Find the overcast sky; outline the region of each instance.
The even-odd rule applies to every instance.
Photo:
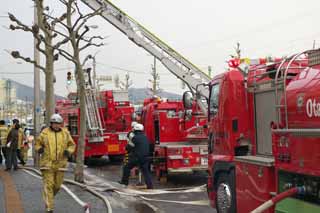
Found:
[[[311,48],[315,39],[316,47],[320,47],[320,30],[319,26],[320,14],[320,0],[303,1],[299,0],[270,0],[266,1],[248,0],[226,0],[222,1],[212,0],[120,0],[114,0],[113,3],[119,7],[199,67],[206,70],[209,64],[213,67],[213,74],[222,73],[226,67],[225,62],[234,51],[235,44],[240,41],[243,57],[251,57],[280,56]],[[92,22],[100,27],[94,31],[98,35],[109,36],[106,41],[108,45],[100,49],[97,58],[98,63],[97,72],[102,75],[114,75],[118,73],[120,78],[124,78],[125,70],[129,70],[134,86],[138,88],[150,86],[147,81],[150,77],[150,71],[153,58],[141,48],[136,46],[110,24],[101,18],[96,18]],[[33,19],[33,9],[31,0],[2,0],[2,5],[0,9],[0,77],[9,78],[28,85],[33,86],[33,67],[26,64],[17,64],[3,49],[20,50],[23,55],[33,56],[33,40],[30,34],[10,31],[4,28],[9,25],[9,20],[5,17],[7,12],[12,12],[25,23],[31,24]],[[181,94],[181,83],[166,70],[159,62],[158,69],[161,74],[160,87],[165,90]],[[55,64],[57,80],[55,88],[57,94],[67,95],[66,82],[66,68],[73,66],[70,62],[62,61]],[[57,3],[51,7],[57,13],[61,11]],[[82,5],[82,11],[90,11],[86,6]],[[90,53],[95,54],[98,49],[92,48]],[[40,87],[44,87],[43,74]]]

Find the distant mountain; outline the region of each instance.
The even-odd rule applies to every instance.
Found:
[[[143,100],[146,98],[151,97],[149,90],[146,88],[130,88],[129,91],[129,100],[133,103],[143,103]],[[182,95],[177,94],[164,91],[163,91],[157,96],[159,96],[163,98],[167,98],[173,100],[181,100],[182,96]]]
[[[16,88],[17,98],[23,100],[27,97],[28,97],[28,101],[33,101],[34,99],[34,94],[33,87],[27,86],[18,82],[11,80],[12,84],[13,85],[11,86]],[[148,94],[149,92],[150,91],[146,88],[130,88],[129,91],[129,98],[132,103],[142,103],[145,98],[151,97],[152,96]],[[158,95],[163,98],[167,98],[173,100],[181,100],[181,95],[164,91],[163,91]],[[41,93],[41,99],[44,100],[45,96],[45,92],[41,90],[40,95]],[[61,96],[56,95],[56,100],[62,99],[66,98]]]
[[[27,96],[29,102],[34,100],[34,92],[33,87],[28,86],[12,80],[10,79],[12,83],[12,87],[15,87],[16,89],[16,94],[17,98],[21,100],[25,100]],[[45,96],[45,93],[42,89],[40,92],[41,99],[44,100]],[[56,99],[65,99],[64,97],[56,95]]]

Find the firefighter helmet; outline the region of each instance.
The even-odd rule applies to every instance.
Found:
[[[58,114],[53,114],[50,119],[50,123],[59,123],[59,124],[63,123],[63,118]]]
[[[134,120],[131,124],[131,128],[134,128],[135,125],[139,123],[135,121]]]
[[[137,123],[133,128],[135,130],[139,131],[143,131],[144,130],[144,126],[141,124]]]

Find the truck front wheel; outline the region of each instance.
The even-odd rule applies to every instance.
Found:
[[[236,211],[235,197],[234,178],[233,173],[235,173],[231,171],[230,173],[225,173],[225,172],[218,174],[216,188],[216,202],[217,212],[220,213],[235,213]]]

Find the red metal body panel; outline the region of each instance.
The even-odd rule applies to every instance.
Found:
[[[286,89],[287,93],[288,129],[306,130],[304,129],[320,129],[320,71],[319,67],[306,68],[301,72],[288,84]],[[320,175],[320,170],[319,166],[320,162],[320,134],[304,133],[295,133],[288,131],[290,132],[278,133],[273,133],[273,151],[275,155],[276,165],[277,169],[288,171],[295,173],[304,174],[319,177]],[[285,124],[285,113],[282,109],[281,118],[282,125]]]
[[[262,204],[266,201],[272,198],[270,192],[275,192],[275,174],[274,167],[270,167],[255,165],[251,163],[239,162],[236,161],[236,185],[237,207],[238,212],[250,212],[258,206]],[[274,212],[274,208],[264,211],[266,213],[270,213]]]
[[[125,154],[125,147],[127,143],[126,138],[126,133],[131,130],[132,113],[134,112],[134,108],[133,108],[128,101],[118,101],[114,100],[113,91],[100,91],[100,97],[98,97],[98,104],[104,130],[103,138],[105,142],[89,143],[86,137],[85,157],[91,157],[95,156],[97,157],[105,155],[121,155]],[[71,125],[70,117],[74,116],[77,120],[73,128],[69,128],[70,132],[76,143],[77,143],[79,137],[78,132],[80,125],[80,116],[79,106],[76,102],[76,94],[70,94],[68,100],[61,100],[57,101],[56,106],[56,110],[61,114],[64,119],[65,126]]]
[[[311,132],[320,128],[320,74],[319,65],[307,68],[308,62],[305,58],[293,62],[287,72],[289,77],[285,82],[285,93],[287,98],[285,103],[283,93],[277,94],[282,97],[280,119],[280,124],[272,120],[269,127],[276,129],[269,144],[273,143],[272,154],[268,157],[257,155],[257,143],[258,133],[256,123],[261,122],[256,120],[257,96],[261,102],[261,97],[272,98],[272,96],[260,96],[256,91],[261,93],[276,90],[273,82],[275,72],[279,66],[279,61],[272,65],[255,65],[250,67],[246,80],[236,66],[225,73],[216,76],[210,84],[211,94],[209,105],[209,147],[208,168],[209,172],[208,181],[208,193],[211,205],[216,206],[217,181],[220,174],[227,174],[227,181],[233,181],[230,175],[235,174],[235,189],[236,205],[235,209],[239,213],[246,213],[251,211],[267,200],[271,198],[270,192],[275,192],[279,190],[277,173],[279,170],[319,177],[320,151],[319,132]],[[216,92],[214,88],[219,84],[219,94],[217,95],[219,103],[217,111],[211,112],[210,103],[215,101],[212,95]],[[276,132],[277,128],[284,128],[287,123],[289,130],[282,132]],[[271,163],[263,167],[266,158]],[[274,103],[271,107],[276,107],[276,101],[271,99]],[[285,108],[282,106],[287,106],[287,121]],[[243,156],[244,160],[240,160],[237,156]],[[282,65],[287,68],[288,61]],[[273,158],[275,158],[275,167],[273,163]],[[273,208],[267,212],[274,212]],[[253,162],[248,161],[250,157]],[[247,150],[242,148],[247,146]]]
[[[206,145],[207,133],[203,127],[206,122],[206,117],[200,114],[198,110],[194,105],[193,114],[187,118],[185,112],[182,101],[168,101],[157,99],[145,99],[142,115],[142,122],[145,127],[145,132],[147,137],[154,146],[154,153],[155,159],[154,168],[158,176],[169,173],[186,172],[192,172],[196,170],[207,170],[207,143]]]

